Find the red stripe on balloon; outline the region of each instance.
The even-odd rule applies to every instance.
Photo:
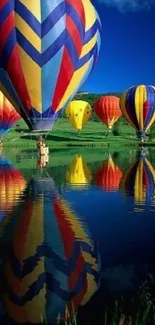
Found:
[[[73,21],[70,17],[70,16],[67,15],[66,20],[67,29],[70,34],[76,48],[78,55],[78,57],[81,53],[83,44],[78,30],[77,27]]]
[[[14,18],[14,14],[15,13],[11,12],[4,22],[1,28],[0,29],[0,51],[2,51],[9,36],[15,25],[14,22],[15,21]]]
[[[51,104],[53,111],[56,111],[63,97],[70,82],[74,73],[74,68],[69,54],[66,48],[65,48],[62,62],[60,72],[58,78],[57,84],[54,95],[53,101]],[[67,66],[67,70],[66,68]]]
[[[11,54],[8,62],[7,71],[10,78],[18,96],[28,111],[31,109],[31,103],[27,88],[23,73],[19,55],[18,45],[16,45],[13,50]]]
[[[65,1],[69,4],[75,9],[79,16],[83,25],[84,27],[85,25],[85,13],[82,1],[80,0],[77,1],[73,0],[67,0]]]
[[[145,101],[143,105],[143,125],[145,125],[145,121],[146,122],[149,111],[149,102],[147,101]]]
[[[0,10],[2,10],[2,8],[11,0],[0,0]]]

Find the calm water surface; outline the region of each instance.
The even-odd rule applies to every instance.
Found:
[[[51,151],[48,163],[43,167],[43,162],[34,152],[17,150],[1,154],[0,159],[0,295],[1,302],[0,311],[0,324],[50,324],[71,318],[77,312],[77,324],[129,324],[123,322],[123,317],[127,317],[131,324],[142,324],[142,322],[136,323],[132,320],[141,309],[141,318],[146,312],[151,313],[147,320],[147,324],[154,324],[151,307],[148,312],[148,304],[154,302],[155,296],[155,156],[155,150],[146,148],[144,153],[129,148],[120,150],[99,150],[95,149]]]

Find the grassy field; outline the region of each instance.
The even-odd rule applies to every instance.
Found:
[[[72,147],[98,147],[113,146],[117,147],[126,146],[138,146],[139,144],[135,130],[123,119],[119,120],[114,127],[113,134],[106,136],[107,130],[105,126],[101,122],[89,121],[80,133],[79,136],[72,126],[69,121],[65,118],[60,118],[56,123],[52,131],[47,134],[47,143],[50,147],[55,148]],[[24,121],[22,119],[16,126],[15,128],[11,130],[9,134],[4,137],[4,146],[8,147],[12,147],[35,148],[36,146],[36,135],[30,133]],[[153,139],[150,143],[147,138],[146,141],[149,146],[150,144],[155,145],[155,141]],[[21,132],[25,132],[23,136]]]

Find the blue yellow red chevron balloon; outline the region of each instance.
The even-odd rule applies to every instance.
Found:
[[[20,118],[20,116],[13,106],[9,101],[0,90],[0,134],[1,136],[9,132],[12,127],[15,126],[15,125]]]
[[[125,91],[122,96],[120,102],[121,107],[123,114],[129,122],[137,131],[140,137],[142,138],[146,135],[146,131],[151,127],[155,120],[155,89],[153,86],[149,85],[148,86],[142,85],[137,85],[139,86],[134,86]]]
[[[12,101],[31,130],[50,130],[59,116],[60,117],[63,111],[89,76],[97,60],[100,47],[101,24],[95,9],[89,0],[59,0],[51,1],[47,0],[41,1],[17,0],[0,0],[0,89],[4,92],[6,96],[11,95]]]
[[[54,189],[54,184],[51,178],[43,177],[43,179],[35,178],[30,182],[27,191],[27,195],[22,203],[12,215],[12,220],[10,217],[10,223],[5,229],[3,239],[3,246],[5,244],[5,252],[3,268],[5,278],[2,297],[3,305],[10,319],[19,324],[42,324],[46,322],[49,324],[53,323],[60,315],[66,319],[69,315],[72,316],[79,306],[85,304],[97,290],[100,283],[100,256],[98,252],[98,246],[93,239],[87,225],[81,220],[71,208],[69,203]]]

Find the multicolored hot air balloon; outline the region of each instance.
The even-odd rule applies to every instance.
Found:
[[[7,214],[7,213],[11,211],[13,207],[17,204],[20,197],[24,191],[26,187],[27,184],[25,179],[21,173],[20,171],[13,167],[13,166],[7,158],[3,156],[0,156],[0,222],[2,221]],[[5,219],[4,222],[5,224]]]
[[[75,100],[70,103],[66,110],[66,114],[69,119],[71,122],[74,128],[78,131],[80,131],[87,122],[91,116],[92,110],[92,109],[89,103],[86,102],[81,100]]]
[[[112,128],[116,121],[121,117],[122,113],[120,109],[120,99],[116,96],[103,96],[97,100],[94,104],[94,108],[95,112],[97,115],[103,122],[108,128],[108,129],[110,132]]]
[[[41,1],[15,0],[13,1],[3,0],[0,5],[0,88],[7,97],[9,93],[15,106],[31,130],[37,130],[46,131],[51,129],[55,122],[86,80],[91,72],[97,60],[100,47],[100,43],[101,23],[95,9],[89,0],[59,0],[51,1],[47,0]]]
[[[66,179],[67,183],[68,183],[76,188],[77,188],[77,185],[80,188],[82,188],[90,183],[92,179],[92,175],[90,170],[86,163],[81,155],[76,155],[72,163],[68,168],[67,172],[66,173]]]
[[[136,129],[142,141],[143,141],[147,131],[152,125],[155,121],[155,89],[153,86],[149,85],[148,86],[142,85],[137,85],[139,86],[134,86],[125,91],[122,96],[120,102],[121,109],[123,113],[123,114],[131,125]]]
[[[20,116],[17,112],[13,106],[9,101],[3,94],[0,90],[0,136],[2,136],[10,131],[10,130],[17,122],[20,118]]]
[[[98,251],[98,245],[94,242],[86,225],[82,223],[71,209],[69,203],[63,200],[62,196],[58,194],[54,187],[54,184],[51,178],[42,179],[33,179],[28,188],[24,204],[19,207],[19,211],[16,210],[16,216],[12,215],[12,233],[10,232],[10,237],[5,249],[5,254],[3,263],[4,279],[4,290],[2,293],[2,301],[7,314],[14,322],[22,324],[28,323],[31,324],[53,323],[59,317],[65,318],[72,317],[79,305],[85,305],[98,288],[100,281],[100,259]],[[8,229],[6,229],[6,236],[8,236]]]
[[[119,167],[115,165],[111,156],[109,154],[109,156],[108,160],[104,161],[103,165],[102,166],[97,172],[95,176],[95,183],[101,188],[105,191],[109,192],[118,191],[119,189],[120,182],[123,175],[123,174]]]
[[[155,191],[155,171],[153,167],[149,161],[146,157],[145,154],[141,154],[138,160],[133,164],[130,167],[126,172],[123,177],[120,186],[120,190],[124,196],[130,196],[134,197],[134,201],[135,205],[143,205],[149,203],[153,199]]]

